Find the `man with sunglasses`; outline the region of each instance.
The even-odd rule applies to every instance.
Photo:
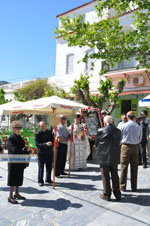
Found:
[[[66,175],[68,174],[64,172],[66,162],[67,150],[68,145],[67,147],[68,140],[70,140],[70,137],[68,129],[67,130],[66,125],[67,119],[65,115],[60,115],[60,122],[58,126],[58,131],[57,135],[58,139],[58,146],[56,151],[57,155],[56,162],[56,166],[55,173],[56,177],[60,178],[61,176],[59,175]]]

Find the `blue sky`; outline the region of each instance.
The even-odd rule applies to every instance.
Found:
[[[56,43],[55,36],[53,33],[55,29],[58,25],[58,20],[55,15],[57,15],[78,6],[90,1],[91,0],[22,0],[0,0],[0,81],[7,81],[12,83],[22,81],[33,79],[39,77],[44,78],[55,74],[56,48]]]

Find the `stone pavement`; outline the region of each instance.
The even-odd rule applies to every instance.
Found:
[[[139,226],[150,225],[150,168],[144,169],[140,165],[139,169],[138,186],[138,192],[131,192],[130,187],[130,182],[128,177],[128,181],[127,192],[122,193],[122,200],[118,203],[112,194],[112,201],[108,202],[100,199],[99,196],[103,191],[102,183],[98,165],[93,162],[89,162],[87,170],[75,171],[71,172],[71,178],[66,177],[62,179],[56,178],[56,186],[54,191],[51,186],[45,184],[43,187],[39,187],[37,183],[37,163],[30,163],[30,166],[25,171],[24,185],[20,189],[20,193],[27,198],[25,201],[19,201],[19,205],[13,205],[7,202],[9,189],[7,186],[7,162],[0,162],[0,226],[10,225],[25,226],[41,226],[45,225],[50,226],[106,226],[122,226],[126,225],[130,226],[132,225]]]

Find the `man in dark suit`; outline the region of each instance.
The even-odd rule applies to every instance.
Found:
[[[50,183],[51,185],[52,181],[51,178],[51,174],[53,159],[53,145],[54,139],[53,130],[52,128],[48,129],[44,121],[42,121],[39,123],[40,131],[35,134],[35,142],[38,149],[38,182],[40,186],[43,186],[44,182],[43,178],[44,170],[44,165],[46,165],[46,178],[45,182]]]
[[[99,197],[110,202],[111,198],[110,173],[111,175],[112,181],[112,185],[113,193],[116,198],[116,200],[120,200],[121,198],[121,194],[119,186],[119,179],[117,166],[120,162],[120,149],[121,131],[113,126],[113,121],[112,117],[108,115],[104,117],[104,128],[99,129],[96,138],[96,155],[98,160],[100,164],[100,167],[102,178],[104,190],[103,194]]]
[[[148,141],[147,140],[148,134],[149,136],[148,127],[148,122],[146,120],[147,115],[147,111],[146,110],[142,110],[141,115],[142,119],[140,123],[140,125],[142,129],[142,139],[139,145],[141,155],[143,162],[143,168],[147,168],[147,164],[146,151],[146,145]]]

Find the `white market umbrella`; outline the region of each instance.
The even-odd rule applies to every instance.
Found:
[[[44,115],[53,114],[57,115],[62,114],[67,114],[65,115],[73,114],[82,108],[87,108],[88,106],[82,104],[77,102],[62,98],[56,96],[52,96],[50,97],[46,97],[30,101],[25,102],[21,102],[20,107],[15,105],[15,106],[10,107],[9,110],[5,108],[3,110],[3,114],[8,114],[8,112],[12,112],[9,114],[15,114],[22,113],[27,114]]]
[[[3,114],[7,115],[14,114],[13,112],[15,112],[16,115],[18,111],[18,113],[23,113],[21,109],[23,109],[24,103],[25,102],[16,101],[14,100],[5,104],[0,105],[0,115],[5,115]]]
[[[138,103],[139,107],[150,107],[150,95],[147,96],[139,101]]]

